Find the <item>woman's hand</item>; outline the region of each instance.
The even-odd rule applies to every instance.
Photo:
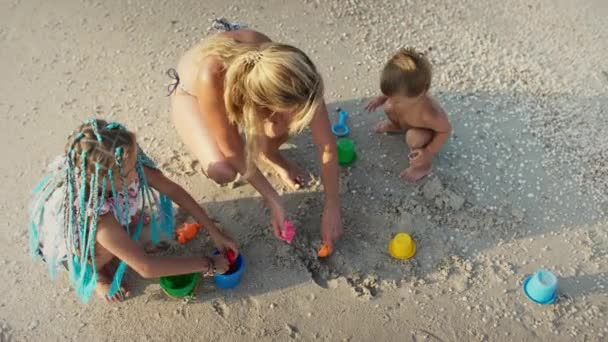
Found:
[[[333,252],[335,243],[340,237],[343,233],[343,228],[341,220],[341,215],[339,205],[331,202],[326,202],[321,222],[321,235],[322,241],[329,247],[330,254]]]
[[[282,232],[284,228],[285,218],[285,212],[281,203],[278,198],[268,202],[267,204],[270,211],[271,227],[272,225],[274,235],[279,239],[281,239]]]
[[[421,149],[416,149],[410,152],[408,156],[409,161],[411,166],[419,167],[427,165],[431,162],[432,155],[429,153],[423,148]]]

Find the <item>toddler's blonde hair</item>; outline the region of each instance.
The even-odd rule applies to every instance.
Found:
[[[417,52],[413,49],[401,49],[394,54],[386,64],[381,74],[380,88],[384,95],[389,96],[400,94],[409,97],[415,97],[429,90],[431,83],[432,73],[431,66],[427,58],[422,54]]]

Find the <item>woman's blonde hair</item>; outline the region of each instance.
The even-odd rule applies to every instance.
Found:
[[[224,87],[224,99],[229,121],[238,126],[241,132],[245,135],[247,175],[254,169],[260,153],[260,137],[263,133],[263,120],[267,117],[267,113],[290,112],[294,114],[288,126],[289,134],[299,133],[310,123],[318,107],[323,104],[323,81],[314,64],[306,54],[297,48],[289,45],[271,42],[259,44],[240,43],[232,39],[215,36],[203,42],[200,47],[200,58],[213,55],[219,57],[225,70]]]

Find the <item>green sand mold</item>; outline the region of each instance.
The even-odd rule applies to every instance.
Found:
[[[355,145],[353,140],[349,138],[341,138],[337,140],[338,161],[340,165],[345,166],[351,165],[355,161],[357,156],[355,150]]]
[[[191,274],[186,274],[174,276],[162,277],[160,279],[160,285],[166,294],[172,297],[181,298],[192,294],[198,282],[201,273],[193,273]]]

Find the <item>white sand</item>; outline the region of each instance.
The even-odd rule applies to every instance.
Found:
[[[607,258],[608,162],[606,124],[608,77],[608,5],[605,0],[477,1],[311,1],[221,1],[76,1],[4,0],[0,2],[0,113],[2,120],[2,230],[0,237],[0,340],[30,341],[81,340],[171,341],[188,340],[223,341],[284,341],[289,339],[339,341],[601,341],[608,335]],[[258,195],[248,186],[218,189],[198,174],[170,124],[164,71],[173,65],[182,52],[205,35],[211,17],[224,16],[246,22],[277,40],[297,45],[311,55],[325,77],[329,109],[339,106],[349,111],[351,130],[359,149],[359,161],[342,173],[345,235],[335,256],[321,264],[315,257],[322,197],[318,186],[307,191],[284,194],[286,206],[301,226],[294,247],[283,244],[272,237]],[[200,288],[197,302],[186,304],[165,299],[156,282],[128,276],[135,297],[122,304],[110,306],[97,302],[80,306],[64,278],[51,283],[42,265],[31,261],[27,254],[26,205],[30,188],[41,175],[43,166],[62,149],[66,136],[78,123],[91,116],[117,119],[136,131],[148,152],[238,238],[248,262],[242,285],[234,291],[218,291],[208,281]],[[417,185],[402,184],[397,177],[406,164],[406,152],[400,137],[371,135],[370,128],[382,113],[366,114],[361,109],[364,99],[377,93],[378,73],[388,54],[404,44],[427,50],[435,68],[433,91],[449,113],[456,132],[440,156],[434,176]],[[542,266],[553,270],[560,279],[560,300],[553,306],[537,306],[522,296],[521,279]],[[419,245],[415,259],[403,262],[393,260],[385,253],[389,238],[398,231],[411,232]],[[304,165],[313,165],[315,158],[309,135],[294,139],[295,148],[286,152]],[[208,253],[211,244],[194,243],[171,253]]]

